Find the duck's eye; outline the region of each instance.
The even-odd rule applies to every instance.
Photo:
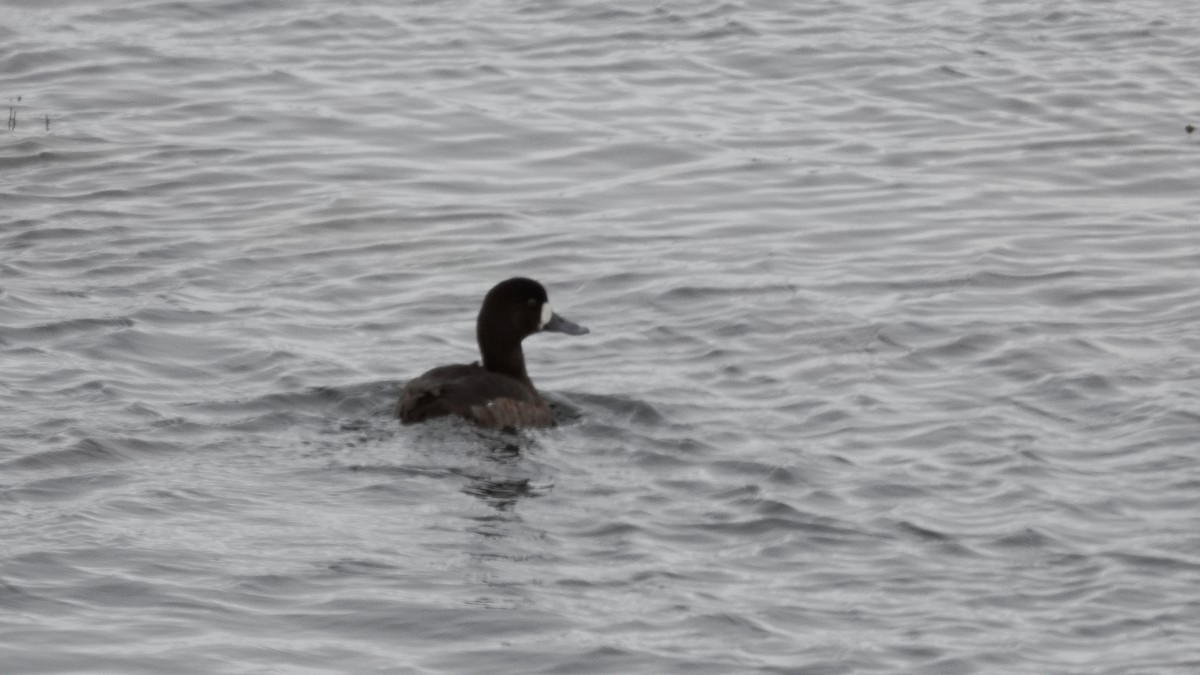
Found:
[[[531,307],[535,307],[539,304],[538,303],[537,299],[533,298],[531,298],[527,300],[527,305]]]

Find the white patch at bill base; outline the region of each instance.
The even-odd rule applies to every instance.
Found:
[[[538,329],[542,330],[546,324],[550,321],[553,315],[553,312],[549,303],[544,303],[542,307],[541,318]]]

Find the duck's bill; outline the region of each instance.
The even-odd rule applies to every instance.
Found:
[[[568,320],[554,312],[546,323],[542,327],[542,331],[558,332],[570,335],[581,335],[589,333],[589,329]]]

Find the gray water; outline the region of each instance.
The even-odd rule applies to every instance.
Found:
[[[0,673],[1193,673],[1200,670],[1200,233],[1200,101],[1200,3],[1089,0],[543,1],[5,0],[0,8],[0,95],[14,125],[0,140]],[[473,320],[484,291],[514,274],[542,279],[557,310],[593,330],[587,337],[535,336],[525,343],[532,377],[556,408],[557,428],[505,435],[446,421],[402,428],[391,415],[402,383],[433,365],[475,360]]]

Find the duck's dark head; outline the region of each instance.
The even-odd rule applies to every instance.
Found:
[[[588,333],[588,329],[563,318],[552,311],[545,288],[535,280],[517,277],[501,282],[491,289],[485,297],[477,321],[477,338],[486,369],[502,372],[519,371],[519,376],[526,379],[520,343],[525,337],[543,331],[580,335]]]
[[[574,335],[588,334],[588,329],[563,318],[552,311],[545,288],[535,280],[517,277],[499,283],[488,292],[484,299],[477,322],[477,332],[481,342],[486,337],[508,341],[515,340],[519,342],[528,336],[541,331],[558,332]]]

